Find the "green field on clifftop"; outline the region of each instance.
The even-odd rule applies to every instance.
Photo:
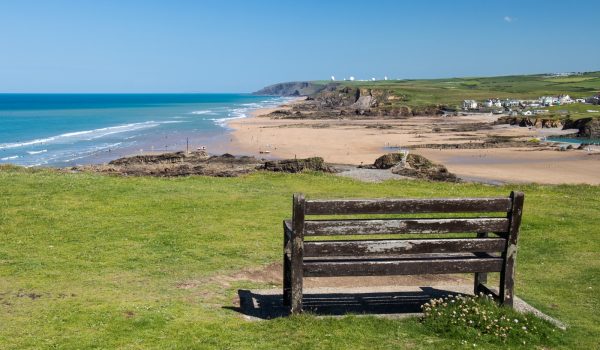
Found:
[[[291,215],[291,193],[301,191],[313,198],[352,197],[387,197],[504,196],[511,190],[523,190],[526,196],[516,276],[516,294],[534,306],[570,325],[558,343],[541,344],[544,348],[585,349],[598,348],[600,328],[600,216],[600,186],[574,186],[510,185],[497,187],[478,184],[433,183],[421,181],[389,181],[381,184],[365,183],[332,175],[258,173],[238,178],[185,177],[180,178],[119,177],[45,170],[31,170],[2,166],[0,170],[0,348],[5,349],[326,349],[474,349],[507,349],[505,345],[475,340],[467,344],[461,342],[462,335],[442,336],[427,330],[417,319],[393,320],[370,317],[319,318],[309,315],[256,322],[247,321],[234,308],[237,289],[280,287],[264,281],[231,278],[242,269],[260,269],[281,261],[282,239],[281,220]],[[530,344],[509,347],[531,349]]]
[[[360,81],[344,81],[338,82],[344,86],[375,89],[383,89],[391,91],[398,96],[405,97],[403,101],[395,103],[399,105],[405,105],[412,108],[434,105],[443,105],[456,108],[462,105],[462,101],[466,99],[483,100],[491,98],[500,98],[535,99],[541,96],[567,94],[574,98],[584,98],[600,93],[600,72],[590,72],[578,75],[563,77],[551,77],[547,75],[529,75],[486,77],[474,77],[439,79]],[[328,81],[318,81],[317,84],[326,84]]]

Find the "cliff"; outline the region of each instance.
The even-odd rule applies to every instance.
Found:
[[[253,93],[253,94],[258,95],[290,96],[288,97],[299,96],[313,96],[322,91],[328,89],[335,89],[338,84],[336,83],[328,83],[306,82],[286,82],[284,83],[280,83],[268,86]]]
[[[408,117],[418,115],[429,115],[442,114],[446,106],[434,104],[430,105],[416,105],[411,103],[410,99],[399,90],[395,88],[366,86],[362,84],[337,82],[320,82],[291,82],[275,84],[264,88],[254,93],[258,95],[299,96],[306,96],[310,97],[301,105],[295,106],[292,112],[279,111],[271,117],[284,118],[337,118],[341,116],[375,116],[396,118],[401,117]]]

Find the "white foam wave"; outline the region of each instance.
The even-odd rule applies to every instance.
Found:
[[[19,158],[19,156],[17,155],[13,155],[15,156],[10,156],[2,158],[0,158],[0,161],[4,161],[11,160]]]
[[[236,115],[223,118],[214,118],[209,120],[215,121],[214,122],[215,124],[222,127],[226,127],[227,126],[227,122],[232,120],[246,118],[247,116],[248,115],[241,113],[243,114],[238,114]]]
[[[191,112],[191,114],[198,115],[216,114],[211,110],[201,110],[199,111],[195,111]]]
[[[45,150],[35,151],[27,151],[28,154],[32,155],[44,153],[48,151],[47,149],[43,149]]]
[[[163,124],[178,123],[183,121],[164,121],[160,122],[152,121],[146,121],[148,122],[133,123],[89,130],[66,133],[50,137],[21,142],[0,144],[0,149],[10,149],[41,144],[54,143],[58,142],[82,140],[91,140],[103,137],[108,135],[155,127]]]

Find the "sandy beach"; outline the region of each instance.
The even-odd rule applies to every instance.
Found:
[[[491,125],[498,117],[490,114],[478,114],[447,117],[441,116],[419,116],[401,119],[272,119],[265,116],[276,109],[255,110],[250,118],[233,120],[228,124],[232,131],[230,146],[238,153],[259,156],[265,158],[299,158],[319,156],[332,163],[357,165],[370,163],[383,154],[399,148],[438,144],[476,143],[491,137],[516,137],[527,140],[570,132],[557,129],[541,129],[503,125]],[[416,148],[411,151],[447,166],[448,170],[467,180],[490,182],[534,182],[546,184],[575,183],[600,184],[600,154],[583,150],[571,150],[560,152],[553,148],[508,147],[507,148],[453,149]],[[277,109],[290,109],[289,104]]]

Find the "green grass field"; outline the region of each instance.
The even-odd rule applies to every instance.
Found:
[[[390,320],[367,317],[354,317],[319,319],[309,315],[251,323],[230,308],[239,288],[273,287],[261,283],[238,281],[220,283],[215,277],[234,273],[245,268],[257,268],[281,260],[281,220],[290,216],[292,192],[303,191],[310,197],[395,197],[482,196],[507,195],[512,188],[525,191],[526,199],[517,268],[517,294],[539,309],[570,325],[559,343],[543,345],[547,348],[584,349],[600,348],[600,314],[600,187],[521,185],[498,187],[476,184],[452,184],[415,181],[391,181],[380,184],[369,184],[331,175],[259,173],[239,178],[192,177],[171,179],[114,177],[89,174],[73,174],[44,170],[26,170],[5,166],[0,168],[0,349],[65,349],[176,349],[273,349],[278,348],[321,349],[449,349],[474,348],[457,337],[436,334],[414,319]],[[481,341],[476,348],[506,349],[501,345]]]
[[[595,118],[600,117],[600,106],[585,104],[575,103],[566,105],[546,107],[544,109],[549,109],[549,115],[557,117],[563,117],[568,116],[572,119],[577,119],[591,117]],[[593,111],[595,112],[588,112]]]
[[[481,101],[490,98],[501,98],[535,99],[541,96],[550,95],[568,94],[575,98],[591,96],[600,92],[600,72],[589,72],[579,76],[559,77],[549,77],[545,75],[532,75],[485,77],[474,77],[439,79],[400,80],[353,82],[346,81],[341,83],[348,86],[366,88],[384,89],[392,91],[396,95],[405,97],[404,101],[395,103],[399,106],[404,105],[413,108],[434,105],[443,105],[456,108],[460,107],[464,99],[473,99]],[[325,81],[315,82],[322,85]]]

